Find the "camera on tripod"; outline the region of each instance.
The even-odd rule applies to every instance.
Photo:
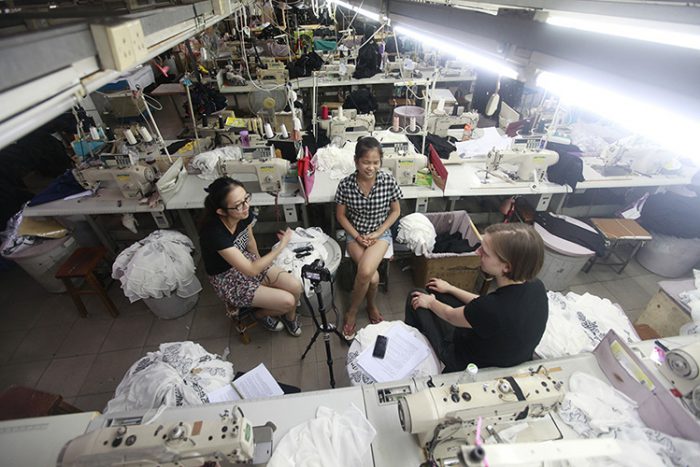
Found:
[[[321,259],[316,259],[314,262],[308,265],[303,265],[301,271],[302,278],[309,280],[314,285],[318,284],[321,282],[331,282],[332,278],[330,271],[325,267],[325,262]]]

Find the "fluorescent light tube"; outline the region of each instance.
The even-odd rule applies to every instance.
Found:
[[[679,154],[696,158],[697,136],[700,132],[700,122],[634,98],[566,76],[549,72],[541,72],[537,78],[537,85],[559,96],[565,102],[589,111],[617,123],[635,133],[642,135]]]
[[[458,43],[450,42],[437,36],[401,26],[394,26],[393,29],[395,33],[401,34],[417,40],[428,46],[436,49],[443,53],[455,56],[458,60],[467,62],[476,67],[481,68],[497,73],[502,76],[514,79],[518,78],[518,71],[506,64],[506,62],[491,58],[475,50],[471,50]]]
[[[341,0],[327,0],[330,2],[338,5],[350,10],[354,11],[363,16],[373,20],[377,22],[389,22],[387,17],[371,11],[350,4]]]
[[[567,15],[552,13],[546,20],[547,24],[590,32],[674,46],[700,50],[700,31],[695,34],[678,30],[683,26],[675,26],[667,25],[642,21],[620,20],[592,15]]]

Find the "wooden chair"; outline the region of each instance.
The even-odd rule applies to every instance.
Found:
[[[12,386],[0,394],[0,420],[8,420],[75,413],[83,412],[81,410],[65,402],[62,396],[44,392],[29,388],[20,386]]]
[[[94,294],[98,295],[109,312],[114,318],[120,314],[107,294],[105,288],[97,277],[95,276],[94,271],[100,263],[106,262],[106,256],[107,250],[103,247],[95,247],[93,248],[79,248],[61,265],[55,276],[57,279],[61,279],[65,285],[81,316],[87,318],[87,311],[83,302],[80,296],[86,294]],[[84,279],[88,288],[78,288],[73,282],[74,278]]]
[[[226,304],[226,314],[233,320],[237,332],[242,343],[246,345],[250,343],[251,339],[248,330],[257,324],[254,314],[254,308],[242,308],[238,309],[227,303]]]

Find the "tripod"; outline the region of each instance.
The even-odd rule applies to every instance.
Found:
[[[302,295],[310,311],[312,319],[316,327],[316,330],[304,352],[301,358],[303,360],[320,334],[323,333],[330,379],[330,386],[335,389],[335,381],[333,371],[333,363],[330,345],[330,339],[331,333],[336,334],[346,346],[349,344],[337,329],[334,324],[329,324],[326,317],[326,311],[320,286],[321,282],[311,279],[312,288],[317,298],[321,323],[317,319],[310,301],[302,291]]]

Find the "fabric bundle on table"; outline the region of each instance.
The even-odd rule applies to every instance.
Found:
[[[700,466],[700,445],[694,442],[671,436],[646,426],[640,417],[635,402],[606,382],[583,372],[574,372],[569,381],[569,389],[566,393],[558,412],[563,421],[581,436],[587,438],[614,438],[621,444],[622,452],[619,456],[576,460],[572,465],[629,466]]]
[[[354,159],[354,151],[329,145],[325,147],[318,149],[314,157],[317,163],[317,170],[323,172],[328,172],[332,180],[339,180],[352,173],[356,170]]]
[[[190,165],[202,172],[197,176],[200,178],[213,181],[220,176],[217,167],[220,160],[240,160],[242,156],[241,149],[237,146],[225,146],[209,151],[204,152],[199,154],[194,157]]]
[[[629,344],[640,340],[630,321],[620,308],[606,299],[597,297],[587,293],[580,295],[570,292],[565,295],[551,290],[548,294],[549,314],[545,332],[535,351],[540,358],[553,358],[578,354],[582,352],[592,351],[611,328]]]
[[[413,213],[402,218],[399,224],[398,234],[396,240],[400,243],[406,244],[416,255],[422,255],[428,253],[432,253],[435,245],[436,233],[433,223],[424,215],[420,213]]]
[[[131,366],[116,389],[114,398],[108,402],[105,414],[140,409],[150,409],[165,406],[178,406],[201,405],[209,402],[207,394],[230,384],[234,377],[233,365],[217,355],[209,353],[198,344],[189,341],[161,344],[158,351],[150,352]]]
[[[174,292],[180,297],[187,298],[201,291],[201,284],[195,275],[195,267],[191,252],[194,247],[192,241],[186,236],[176,231],[164,230],[156,230],[146,238],[132,245],[120,253],[113,264],[112,275],[114,279],[120,280],[122,288],[126,296],[132,303],[140,299],[149,298],[161,298],[169,296]]]

